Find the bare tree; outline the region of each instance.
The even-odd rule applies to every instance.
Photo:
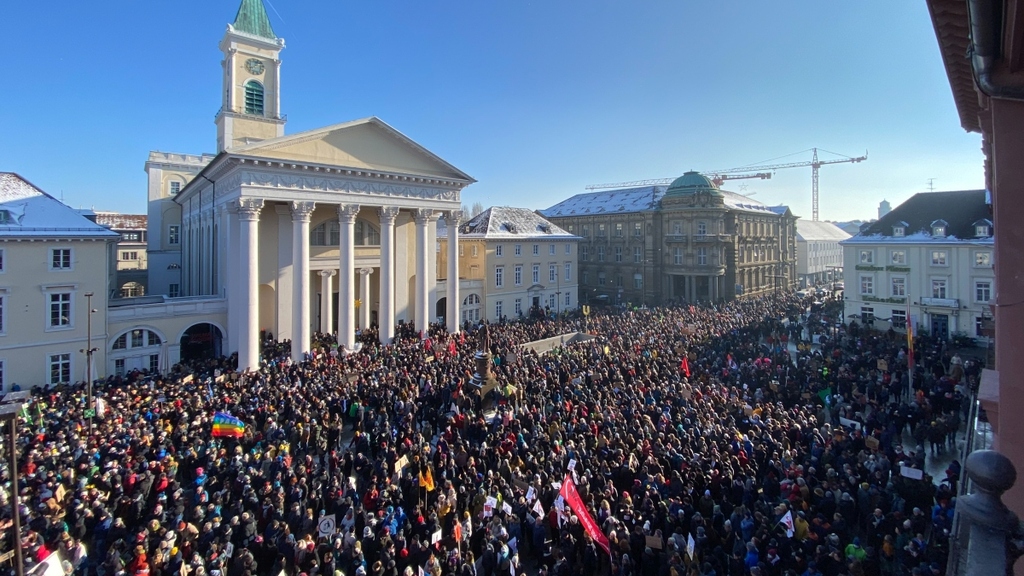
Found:
[[[475,217],[484,211],[485,209],[482,203],[478,201],[473,203],[471,210],[471,217]]]

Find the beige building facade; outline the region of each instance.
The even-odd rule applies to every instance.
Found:
[[[7,392],[16,384],[23,389],[39,386],[85,381],[90,323],[95,376],[103,373],[107,324],[107,295],[113,280],[112,256],[119,235],[94,223],[16,174],[0,172],[0,386]]]

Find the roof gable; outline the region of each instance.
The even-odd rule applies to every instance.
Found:
[[[461,226],[460,233],[465,236],[472,237],[481,237],[489,239],[506,238],[551,238],[570,239],[576,237],[530,209],[497,206],[492,207],[477,215]]]
[[[91,237],[96,238],[118,238],[117,234],[91,221],[77,211],[59,201],[15,173],[0,173],[0,210],[3,214],[0,224],[0,237],[71,238]]]
[[[368,118],[272,139],[229,149],[228,154],[272,159],[298,161],[331,166],[459,180],[474,182],[472,178],[377,118]]]

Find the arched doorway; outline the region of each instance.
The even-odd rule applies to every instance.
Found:
[[[222,356],[222,333],[218,327],[209,323],[200,323],[189,327],[183,334],[180,340],[180,360],[186,361],[216,358]]]
[[[447,323],[447,297],[442,297],[436,302],[435,311],[435,318],[439,319],[440,323],[445,324]]]

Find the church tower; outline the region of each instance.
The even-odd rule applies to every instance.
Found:
[[[224,53],[222,106],[216,117],[218,153],[230,148],[284,135],[285,120],[280,108],[280,52],[285,46],[284,40],[276,36],[271,26],[262,0],[242,0],[234,22],[228,26],[219,48]]]

